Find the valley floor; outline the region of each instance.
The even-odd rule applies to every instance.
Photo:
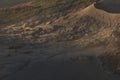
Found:
[[[83,51],[77,50],[67,51],[57,51],[56,49],[56,53],[52,54],[54,53],[49,54],[43,53],[44,57],[42,56],[35,56],[35,55],[31,57],[29,54],[24,56],[20,55],[21,56],[11,56],[7,53],[11,51],[8,48],[8,46],[4,46],[2,45],[1,44],[0,49],[1,54],[6,54],[1,56],[4,56],[0,58],[0,80],[118,80],[120,79],[116,79],[112,76],[103,70],[101,63],[96,54],[101,54],[96,52],[101,49],[103,48],[98,48],[88,49]],[[47,48],[46,49],[47,51]]]

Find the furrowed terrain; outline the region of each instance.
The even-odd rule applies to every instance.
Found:
[[[119,51],[120,45],[120,12],[119,8],[120,8],[119,4],[120,4],[119,0],[113,2],[109,0],[103,0],[95,2],[95,0],[32,0],[32,1],[25,3],[13,6],[9,8],[1,8],[0,11],[0,69],[0,80],[41,80],[39,79],[46,80],[119,80],[120,66],[120,49]],[[114,73],[114,75],[111,74]]]

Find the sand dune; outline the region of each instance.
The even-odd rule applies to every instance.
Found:
[[[119,5],[115,6],[114,5],[120,1],[116,0],[118,2],[112,3],[112,0],[109,3],[109,0],[104,1],[104,0],[97,3],[95,3],[82,10],[76,10],[72,12],[54,19],[49,22],[38,24],[32,27],[26,26],[24,21],[22,25],[11,25],[4,28],[3,30],[8,33],[10,37],[17,36],[17,40],[20,35],[23,39],[32,40],[36,40],[37,44],[33,43],[28,45],[23,44],[22,46],[18,44],[13,44],[18,46],[10,46],[10,48],[13,49],[9,51],[16,53],[20,57],[18,58],[16,57],[11,54],[7,56],[6,60],[2,59],[1,58],[2,62],[0,63],[5,65],[3,66],[8,66],[7,62],[8,63],[13,65],[9,67],[11,68],[6,68],[2,71],[4,72],[8,71],[7,78],[3,76],[1,79],[6,80],[42,80],[94,80],[120,80],[120,79],[116,79],[112,76],[104,71],[100,61],[99,60],[97,56],[100,56],[106,49],[110,45],[115,46],[119,44],[119,32],[120,20]],[[40,41],[43,41],[46,40],[48,41],[45,41],[51,44],[44,44],[48,46],[43,46],[41,47]],[[0,47],[0,51],[5,52],[5,50],[4,49]],[[22,54],[26,55],[27,57],[23,57]],[[41,30],[45,29],[45,32]],[[109,47],[110,50],[113,47]],[[15,42],[15,38],[13,42],[14,43]],[[28,60],[26,60],[27,58],[29,56]],[[59,38],[59,41],[56,40]],[[65,26],[60,26],[63,25]],[[44,41],[43,44],[45,43]],[[97,48],[100,47],[99,49]],[[12,70],[13,72],[10,71]]]

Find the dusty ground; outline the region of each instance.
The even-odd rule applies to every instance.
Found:
[[[46,52],[48,50],[50,53],[42,53],[42,55],[35,56],[36,53],[32,53],[35,55],[30,56],[29,54],[22,56],[24,55],[14,56],[16,55],[12,56],[7,55],[12,51],[6,47],[2,45],[1,47],[0,45],[0,50],[1,54],[7,54],[0,58],[0,71],[1,69],[0,76],[0,80],[42,80],[64,80],[118,80],[120,79],[116,79],[109,74],[103,70],[101,63],[98,57],[104,49],[103,47],[93,48],[84,50],[68,48],[64,49],[59,49],[53,48],[53,49],[48,47],[44,48]],[[49,49],[52,49],[53,53],[52,53],[49,51],[52,51]]]

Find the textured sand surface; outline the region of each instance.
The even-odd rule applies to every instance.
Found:
[[[90,48],[82,50],[78,48],[77,49],[73,47],[69,48],[59,47],[61,48],[59,48],[55,46],[53,48],[49,47],[45,47],[41,48],[39,46],[37,47],[32,45],[32,49],[31,47],[27,47],[11,51],[8,47],[5,47],[9,45],[0,45],[0,55],[5,56],[2,58],[0,58],[1,62],[0,63],[0,71],[1,69],[0,76],[0,80],[120,80],[120,78],[116,78],[114,77],[109,73],[104,71],[98,56],[102,54],[105,48],[103,44],[101,47]],[[101,2],[100,5],[96,6],[98,4],[93,4],[82,10],[69,14],[69,18],[66,18],[72,21],[71,22],[77,19],[81,19],[82,16],[83,18],[85,23],[88,23],[89,21],[87,17],[87,19],[84,17],[89,16],[90,20],[95,19],[93,23],[92,24],[96,24],[100,26],[100,28],[97,33],[89,37],[84,36],[82,40],[81,38],[70,43],[78,44],[82,44],[82,45],[92,42],[93,44],[96,40],[106,41],[110,43],[114,42],[114,40],[118,39],[118,35],[117,37],[113,35],[112,34],[117,28],[118,30],[120,18],[119,9],[113,10],[113,9],[108,12],[108,10],[109,9],[105,8],[107,3],[108,4],[107,0],[104,2]],[[18,56],[14,55],[15,56],[8,55],[9,53],[15,51],[13,52],[28,50],[26,49],[31,49],[33,50],[33,54],[27,55],[20,55],[20,57],[18,53]],[[55,20],[52,24],[58,24],[67,22],[64,18],[62,21],[60,17],[59,19]],[[34,55],[34,51],[35,51],[40,54],[41,55],[39,55],[35,53]],[[103,7],[103,3],[105,4],[104,9],[101,7]],[[102,22],[106,24],[102,24],[99,22]],[[46,35],[41,35],[44,37],[46,37]],[[95,20],[99,21],[96,23],[95,23],[96,21]],[[112,2],[108,3],[111,4],[111,3]],[[89,26],[90,25],[86,26],[89,27]],[[10,25],[9,28],[11,28]],[[48,36],[50,35],[48,34],[47,34]],[[51,37],[52,33],[50,36]]]

